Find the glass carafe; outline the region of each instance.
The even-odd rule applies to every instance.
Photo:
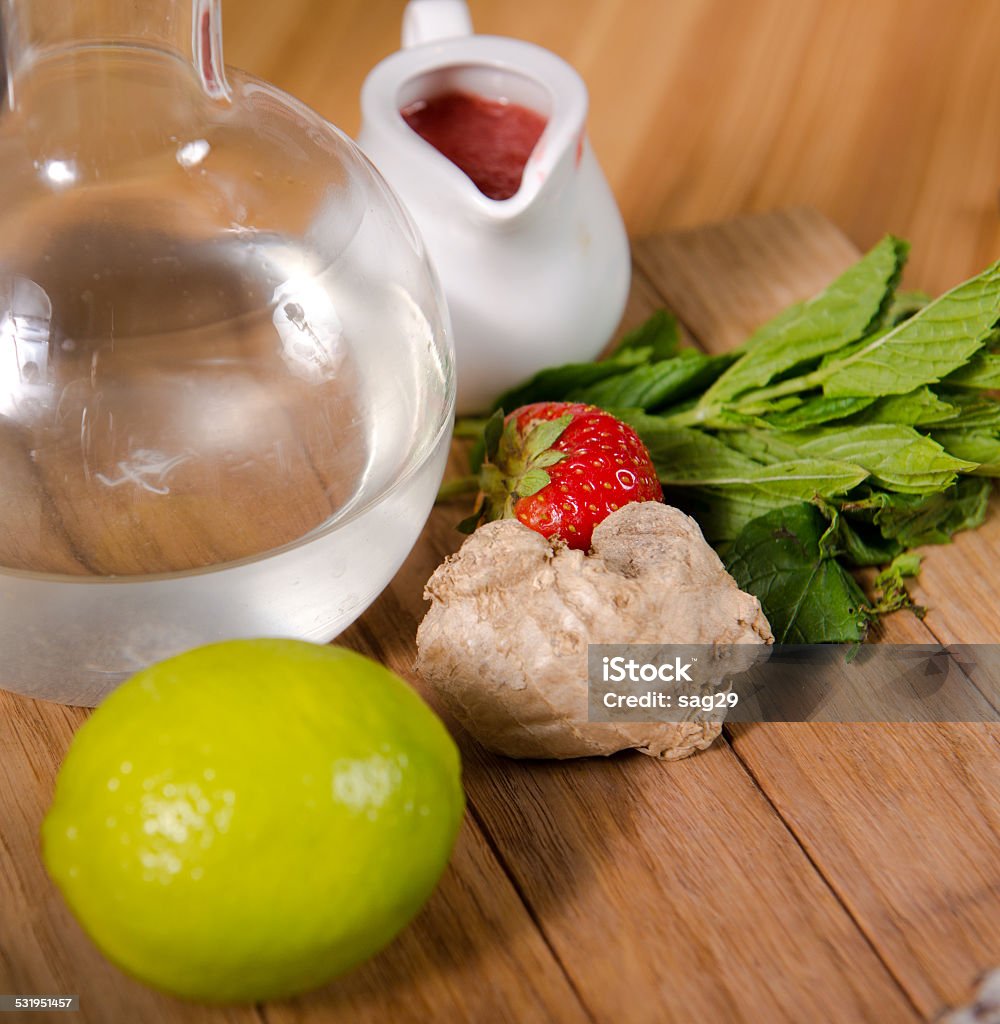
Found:
[[[6,59],[6,104],[0,112],[0,687],[68,703],[93,704],[138,667],[198,644],[237,636],[292,636],[326,642],[352,621],[385,586],[412,546],[430,509],[446,457],[454,396],[451,344],[444,303],[420,240],[395,197],[353,143],[312,111],[270,85],[222,65],[218,0],[0,0]]]

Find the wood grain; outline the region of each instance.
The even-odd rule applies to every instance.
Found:
[[[1000,121],[1000,6],[992,0],[954,0],[946,6],[934,0],[556,0],[469,0],[479,31],[525,38],[555,51],[579,68],[591,92],[590,134],[633,236],[654,234],[748,212],[800,204],[816,207],[864,248],[890,229],[915,243],[909,281],[937,292],[980,269],[1000,252],[1000,134],[994,128]],[[402,0],[287,0],[279,6],[264,0],[225,2],[227,60],[287,88],[353,135],[359,125],[358,92],[369,67],[398,47]]]
[[[992,725],[771,724],[731,726],[734,749],[922,1012],[930,1015],[965,996],[975,976],[1000,959],[1000,877],[996,852],[1000,843],[1000,729]],[[790,302],[809,297],[842,270],[858,253],[839,231],[807,209],[756,217],[637,244],[636,260],[667,304],[682,310],[687,328],[711,352],[725,349]],[[987,523],[950,545],[925,548],[919,598],[932,609],[923,624],[909,613],[899,613],[885,621],[880,639],[896,643],[981,643],[998,641],[996,582],[985,567],[997,565],[1000,525],[995,501]],[[745,285],[756,269],[761,272],[755,288]]]

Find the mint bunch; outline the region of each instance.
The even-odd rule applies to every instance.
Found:
[[[509,409],[537,400],[587,401],[613,412],[636,428],[651,453],[669,501],[691,511],[741,586],[759,597],[780,643],[851,642],[862,640],[873,620],[910,602],[902,578],[916,573],[920,561],[908,551],[915,546],[948,542],[956,531],[977,527],[985,518],[992,477],[1000,476],[1000,404],[991,392],[1000,387],[1000,262],[936,299],[896,290],[909,246],[889,235],[815,298],[791,306],[755,332],[740,348],[719,357],[680,347],[676,320],[663,310],[625,338],[610,359],[549,369],[499,398],[495,406]],[[879,598],[869,603],[849,570],[863,566],[889,566],[878,578]]]

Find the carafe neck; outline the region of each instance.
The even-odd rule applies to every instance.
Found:
[[[193,71],[205,93],[214,98],[226,97],[227,91],[222,58],[220,0],[88,0],[0,0],[0,36],[2,40],[6,82],[7,103],[13,110],[34,67],[50,58],[81,49],[101,47],[125,47],[151,49],[177,58]]]

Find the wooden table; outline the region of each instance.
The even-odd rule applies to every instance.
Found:
[[[0,694],[0,992],[79,993],[86,1020],[97,1024],[357,1022],[652,1022],[883,1024],[929,1020],[945,1005],[965,1000],[978,973],[1000,961],[1000,728],[981,725],[734,725],[709,751],[672,765],[636,755],[569,763],[517,763],[489,755],[456,729],[464,760],[469,809],[451,866],[423,914],[388,949],[358,971],[306,999],[254,1008],[212,1009],[176,1003],[133,982],[103,960],[76,925],[40,866],[37,836],[58,763],[85,712]],[[814,293],[857,255],[852,244],[817,213],[800,209],[637,242],[628,327],[665,302],[677,311],[696,342],[714,351],[728,347],[784,304]],[[903,612],[887,620],[882,639],[898,642],[982,642],[998,640],[1000,587],[992,577],[1000,550],[1000,517],[995,503],[987,525],[950,546],[928,550],[917,598],[931,608],[924,623]],[[423,583],[443,556],[459,545],[455,508],[436,509],[416,549],[386,593],[342,639],[415,681],[412,665]]]

